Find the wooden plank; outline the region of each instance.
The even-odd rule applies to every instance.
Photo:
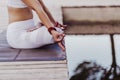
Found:
[[[1,33],[0,36],[0,61],[14,61],[15,57],[18,55],[20,50],[18,49],[14,49],[9,46],[7,42],[6,38],[5,34],[6,36],[6,31],[5,31]]]
[[[63,69],[52,69],[48,70],[50,69],[37,70],[39,69],[35,70],[29,69],[31,70],[13,70],[15,71],[8,70],[0,71],[0,79],[4,78],[2,79],[14,78],[15,79],[24,78],[24,80],[27,79],[36,78],[40,79],[38,78],[43,79],[55,79],[59,78],[57,79],[63,78],[67,78],[67,70]],[[5,73],[6,72],[8,73]]]
[[[18,55],[19,51],[19,50],[12,49],[8,48],[1,48],[0,46],[0,61],[14,61],[15,57]],[[2,54],[1,55],[1,53],[2,53]]]
[[[6,70],[0,70],[0,74],[25,74],[38,73],[48,73],[52,72],[50,73],[54,72],[52,73],[60,71],[62,71],[60,72],[65,71],[66,73],[67,69],[65,68],[54,68],[54,67],[50,69],[49,68],[47,69],[48,68],[44,69],[22,69],[10,70],[12,69]],[[58,72],[58,74],[59,74],[59,73]]]
[[[84,6],[82,7],[67,7],[63,8],[64,24],[67,24],[68,26],[68,28],[65,33],[68,34],[119,34],[120,32],[120,6],[105,6],[107,7],[103,6],[104,7],[100,6],[94,6],[90,7]],[[104,11],[105,13],[102,12]],[[114,13],[115,12],[117,13]]]
[[[67,72],[68,73],[66,61],[41,61],[35,62],[37,61],[33,61],[31,62],[2,62],[0,65],[0,80],[47,80],[45,79],[54,80],[68,80],[68,76]]]
[[[34,60],[39,60],[42,61],[40,60],[44,61],[43,60],[47,61],[54,60],[65,60],[65,56],[61,56],[61,54],[65,54],[66,53],[62,51],[60,47],[56,44],[50,44],[52,45],[48,45],[37,49],[32,49],[22,50],[18,57],[17,56],[16,61],[21,61],[25,60],[23,61]]]
[[[16,78],[18,79],[8,78],[10,79],[0,79],[3,80],[43,80],[45,79],[37,78],[33,78],[29,79],[19,78],[20,79]],[[48,79],[51,80],[67,80],[69,79],[61,78],[59,79]]]
[[[117,7],[111,6],[105,6],[107,7],[103,6],[104,7],[100,6],[96,7],[98,6],[91,6],[93,7],[89,6],[84,6],[82,7],[63,7],[63,13],[64,21],[94,21],[92,22],[96,21],[100,21],[104,22],[111,21],[120,21],[120,6],[115,6]]]
[[[46,79],[36,78],[30,78],[26,79],[24,78],[20,78],[14,79],[16,78],[11,78],[7,79],[1,78],[1,80],[44,80]],[[68,80],[68,78],[61,78],[59,79],[48,79],[51,80]]]
[[[48,65],[53,64],[66,64],[66,60],[62,61],[24,61],[20,62],[22,61],[14,62],[2,62],[1,61],[0,66],[13,66],[26,65],[39,65],[50,64]]]
[[[106,25],[96,25],[92,26],[88,25],[79,25],[73,24],[75,25],[70,25],[68,24],[69,27],[68,28],[65,32],[67,35],[75,35],[84,34],[82,35],[86,34],[90,35],[88,34],[99,34],[97,35],[102,34],[120,34],[120,25],[116,26],[108,25],[110,24]]]
[[[68,66],[65,64],[50,64],[52,65],[48,64],[43,65],[45,64],[41,65],[37,65],[39,64],[35,65],[21,65],[17,66],[19,65],[15,66],[8,66],[10,67],[6,66],[0,66],[0,70],[15,70],[20,69],[18,70],[27,69],[45,69],[58,68],[66,68]]]

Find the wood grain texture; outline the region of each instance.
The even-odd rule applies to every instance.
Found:
[[[40,62],[42,61],[34,62],[35,61],[31,62],[4,62],[0,64],[0,80],[47,80],[45,79],[54,80],[68,80],[67,68],[66,61],[44,61]]]

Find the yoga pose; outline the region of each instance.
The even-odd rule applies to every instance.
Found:
[[[62,25],[55,21],[49,11],[46,7],[42,1],[43,0],[8,0],[8,7],[9,19],[9,23],[7,31],[7,40],[10,46],[14,48],[20,48],[24,49],[37,48],[45,45],[50,44],[57,42],[60,47],[61,47],[64,52],[65,49],[65,45],[64,47],[63,41],[65,34],[63,33],[63,29],[65,29],[66,25]],[[42,22],[35,26],[33,19],[32,9],[33,10],[37,13],[37,14]]]

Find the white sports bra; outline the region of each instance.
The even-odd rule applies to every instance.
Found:
[[[22,8],[29,7],[25,4],[23,4],[25,3],[21,0],[8,0],[8,6],[18,8]]]

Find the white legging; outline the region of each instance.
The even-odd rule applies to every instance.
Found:
[[[45,26],[43,26],[31,32],[27,32],[28,29],[31,28],[35,27],[35,25],[33,19],[29,19],[31,20],[20,21],[11,23],[8,25],[7,34],[7,40],[10,46],[14,48],[24,49],[37,48],[45,45],[54,43],[55,42],[52,35],[50,34]],[[62,32],[62,30],[58,28],[57,29],[56,27],[57,31]]]

